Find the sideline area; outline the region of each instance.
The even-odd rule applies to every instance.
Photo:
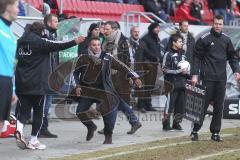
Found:
[[[214,143],[209,140],[210,136],[208,131],[210,120],[207,116],[200,136],[203,141],[191,143],[189,135],[191,128],[191,123],[185,119],[183,122],[183,127],[186,132],[168,132],[162,131],[161,112],[149,112],[145,114],[137,113],[141,122],[144,125],[133,135],[127,135],[126,132],[130,129],[130,125],[122,113],[119,112],[113,136],[113,144],[109,145],[103,145],[104,136],[96,133],[94,137],[89,143],[85,139],[87,132],[86,128],[78,121],[65,121],[57,119],[50,120],[50,130],[54,133],[58,134],[59,138],[55,139],[47,139],[41,138],[40,141],[47,145],[47,149],[43,151],[21,150],[16,146],[14,138],[0,139],[0,154],[2,160],[12,160],[53,159],[57,158],[70,160],[73,155],[73,160],[78,159],[78,160],[91,159],[102,157],[105,159],[110,160],[112,157],[103,157],[111,154],[118,153],[130,152],[129,154],[118,155],[111,159],[118,160],[116,159],[127,160],[122,158],[133,156],[131,160],[136,159],[140,160],[145,154],[145,160],[147,160],[146,157],[155,160],[162,160],[159,158],[164,157],[164,160],[171,160],[171,154],[176,152],[174,159],[183,159],[182,156],[188,155],[184,158],[195,158],[200,155],[208,155],[227,150],[240,149],[240,129],[235,127],[240,127],[239,120],[223,120],[223,128],[236,128],[234,129],[226,130],[221,134],[225,136],[223,143]],[[99,130],[103,128],[103,123],[102,119],[95,120]],[[31,127],[27,124],[25,132],[26,138],[29,138],[30,130]],[[88,155],[90,156],[80,158],[77,156],[84,156]],[[196,157],[188,156],[190,155],[195,155]],[[152,150],[143,150],[149,148]],[[207,149],[206,150],[206,146],[211,148]],[[217,146],[216,150],[213,148]],[[235,154],[233,152],[228,154]],[[129,151],[135,151],[132,153]],[[95,155],[92,158],[91,155]],[[151,154],[154,157],[150,157]]]

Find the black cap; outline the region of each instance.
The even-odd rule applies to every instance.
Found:
[[[153,22],[155,23],[151,23],[148,28],[148,29],[151,33],[154,29],[155,28],[161,25],[158,24],[160,23]]]
[[[92,23],[89,28],[88,32],[91,33],[94,29],[99,28],[99,25],[96,23]]]

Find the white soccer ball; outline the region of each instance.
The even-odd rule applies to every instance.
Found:
[[[190,63],[188,62],[189,61],[183,60],[179,62],[177,66],[180,70],[181,69],[187,70],[188,73],[190,73]]]

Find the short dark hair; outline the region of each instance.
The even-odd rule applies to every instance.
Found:
[[[179,22],[179,26],[183,26],[181,25],[185,22],[189,23],[187,20],[183,20]]]
[[[30,26],[29,30],[34,33],[40,36],[42,36],[42,32],[44,31],[45,27],[45,25],[41,22],[35,22]]]
[[[12,5],[18,0],[0,0],[0,15],[1,15],[5,12],[8,5]]]
[[[43,21],[46,26],[48,25],[46,24],[52,20],[52,17],[57,17],[58,19],[58,16],[54,14],[47,14],[44,18],[44,20]]]
[[[214,15],[213,22],[215,19],[219,20],[223,20],[224,22],[224,17],[221,15],[216,15],[215,17]]]
[[[170,40],[171,44],[170,42],[172,48],[173,42],[177,42],[179,38],[180,39],[184,40],[184,39],[180,34],[176,33],[177,34],[173,34],[170,38]]]
[[[89,46],[91,42],[95,40],[100,41],[100,38],[96,37],[91,37],[89,40],[88,44]]]
[[[119,29],[119,27],[117,23],[113,21],[107,21],[107,23],[106,21],[104,25],[110,25],[112,29]]]

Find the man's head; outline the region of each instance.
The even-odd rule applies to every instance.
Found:
[[[149,32],[151,32],[158,35],[160,31],[160,27],[159,23],[158,23],[154,22],[156,23],[151,23],[148,28]]]
[[[89,42],[89,49],[94,53],[92,54],[97,54],[101,53],[101,43],[99,38],[97,37],[92,37]]]
[[[182,48],[183,44],[183,37],[182,36],[178,34],[175,34],[171,36],[172,47],[170,47],[176,50],[180,50]]]
[[[104,35],[107,36],[108,36],[112,33],[118,29],[118,26],[115,22],[111,21],[107,21],[106,23],[105,21],[104,30]]]
[[[17,17],[19,11],[18,4],[18,0],[0,0],[0,15],[9,21],[11,21],[11,22],[15,20]]]
[[[213,30],[218,33],[221,33],[223,29],[224,21],[223,16],[219,15],[218,15],[214,17],[213,22]]]
[[[57,30],[58,23],[58,19],[57,15],[53,14],[47,14],[44,18],[44,24],[50,28],[53,29]]]
[[[88,31],[88,35],[94,36],[95,37],[99,37],[100,33],[100,29],[98,24],[94,23],[93,22],[90,26]]]
[[[140,37],[140,30],[138,26],[133,26],[130,31],[131,38],[135,39],[133,40],[138,40]]]
[[[36,34],[41,37],[42,37],[45,27],[45,25],[43,23],[39,22],[35,22],[32,24],[31,25],[29,29],[30,31]]]
[[[98,22],[97,24],[99,25],[100,33],[103,34],[104,34],[104,27],[105,23],[103,22]]]
[[[179,23],[179,28],[182,33],[187,33],[188,32],[188,28],[189,24],[187,20],[184,20]]]

